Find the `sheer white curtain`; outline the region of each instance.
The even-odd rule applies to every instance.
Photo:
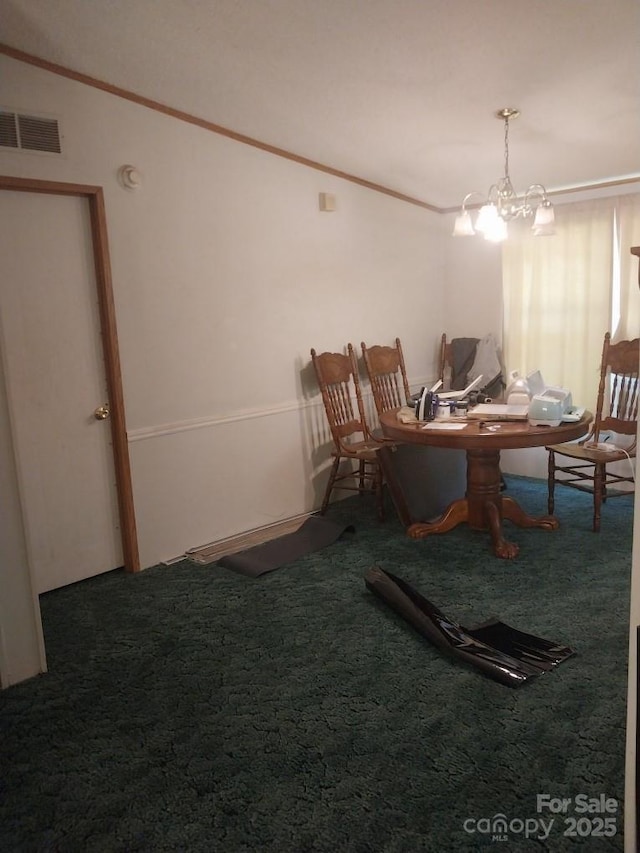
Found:
[[[617,235],[620,257],[620,285],[619,316],[614,318],[614,327],[611,332],[615,339],[630,339],[640,336],[640,291],[638,274],[640,259],[629,252],[631,247],[640,246],[640,194],[619,197],[616,211]]]
[[[555,206],[556,235],[551,237],[533,237],[529,223],[510,223],[509,238],[503,246],[503,353],[507,372],[515,369],[524,376],[539,368],[547,384],[561,386],[571,390],[574,404],[594,410],[596,399],[603,339],[612,322],[612,281],[614,212],[617,199],[605,198],[582,203]]]

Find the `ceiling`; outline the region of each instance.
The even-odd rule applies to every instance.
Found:
[[[552,191],[640,176],[640,92],[639,85],[640,3],[631,0],[370,0],[0,0],[1,43],[146,97],[265,143],[444,209],[458,206],[469,190],[487,190],[504,172],[504,129],[494,112],[503,107],[517,107],[522,114],[510,124],[510,172],[516,191],[538,182]]]

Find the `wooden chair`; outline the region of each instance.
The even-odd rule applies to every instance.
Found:
[[[395,338],[395,347],[376,345],[368,348],[365,343],[361,342],[363,358],[378,415],[390,409],[398,408],[407,404],[411,395],[407,378],[400,338]]]
[[[640,348],[638,338],[611,344],[609,331],[604,337],[596,410],[589,434],[578,442],[548,446],[548,512],[553,515],[555,483],[593,494],[593,532],[600,531],[601,506],[607,498],[629,493],[625,491],[609,491],[610,487],[625,483],[633,483],[635,479],[631,459],[635,458],[638,406]],[[630,439],[625,448],[611,443],[612,450],[600,449],[608,445],[601,433],[610,431]],[[628,475],[610,471],[607,466],[615,462],[624,462],[631,468]],[[567,457],[565,462],[558,463],[557,456]]]
[[[383,477],[377,451],[384,445],[372,437],[366,422],[359,380],[357,363],[353,346],[348,343],[348,354],[326,352],[319,354],[312,347],[311,357],[324,405],[334,444],[332,452],[333,462],[320,513],[324,514],[328,507],[331,494],[334,489],[372,493],[376,496],[378,517],[384,520]],[[340,471],[340,464],[346,461],[358,463],[356,468]],[[354,392],[357,406],[357,414],[353,406]]]

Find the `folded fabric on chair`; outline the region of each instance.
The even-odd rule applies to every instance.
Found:
[[[483,392],[492,398],[501,397],[505,387],[503,376],[504,371],[497,342],[492,334],[488,334],[478,341],[473,364],[466,377],[470,381],[482,375],[484,379],[481,387]]]
[[[486,675],[508,686],[517,687],[551,669],[575,653],[571,648],[519,631],[500,621],[492,620],[474,629],[465,628],[452,620],[403,580],[377,567],[373,567],[365,573],[365,583],[368,588],[407,621],[424,637],[434,644],[437,648],[481,669]]]
[[[454,338],[451,342],[451,361],[452,367],[450,384],[452,390],[462,390],[466,388],[468,374],[473,365],[476,355],[479,338]]]

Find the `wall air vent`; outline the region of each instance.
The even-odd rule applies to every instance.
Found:
[[[0,145],[5,147],[18,148],[18,137],[15,113],[0,112]]]
[[[27,151],[61,154],[61,147],[59,125],[57,119],[33,116],[0,110],[0,146]]]

